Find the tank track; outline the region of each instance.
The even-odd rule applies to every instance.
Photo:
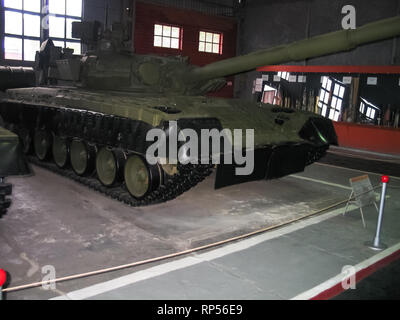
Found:
[[[0,218],[4,215],[6,214],[8,208],[10,207],[11,203],[11,199],[6,196],[11,196],[12,190],[12,186],[11,184],[0,181]]]
[[[167,177],[165,183],[155,190],[148,194],[145,198],[138,200],[132,197],[126,190],[123,185],[116,187],[110,188],[103,186],[94,173],[94,176],[78,176],[70,169],[61,169],[54,163],[47,161],[41,161],[33,156],[29,156],[28,158],[30,162],[40,167],[44,168],[62,176],[69,178],[107,196],[131,206],[135,207],[156,204],[172,200],[195,186],[212,173],[212,165],[182,165],[178,166],[178,173],[171,177]]]
[[[18,134],[18,128],[25,128],[32,132],[36,129],[43,128],[62,136],[81,139],[92,145],[107,146],[121,150],[127,154],[133,152],[143,154],[147,146],[144,142],[147,130],[152,127],[140,121],[107,114],[63,107],[59,108],[44,106],[39,107],[21,103],[9,103],[3,107],[13,116],[6,120],[6,124]],[[118,187],[106,187],[98,180],[95,172],[88,176],[79,176],[75,174],[71,167],[59,168],[52,160],[42,161],[29,154],[28,159],[31,163],[73,180],[114,199],[125,203],[131,206],[143,206],[165,202],[173,199],[192,188],[212,173],[213,164],[207,165],[178,164],[178,172],[172,176],[164,174],[164,183],[141,199],[136,199],[130,195],[123,181]],[[36,119],[34,127],[32,125],[32,119]]]

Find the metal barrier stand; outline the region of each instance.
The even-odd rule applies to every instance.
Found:
[[[382,226],[383,215],[384,209],[386,190],[387,184],[389,181],[389,177],[387,176],[383,176],[381,177],[382,185],[382,192],[380,202],[379,213],[376,232],[374,240],[366,242],[365,245],[372,249],[373,250],[379,251],[383,250],[387,248],[386,244],[380,242],[380,234]]]
[[[2,292],[3,286],[6,280],[6,272],[2,269],[0,269],[0,300],[3,300],[3,294]]]

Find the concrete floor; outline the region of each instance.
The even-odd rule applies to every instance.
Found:
[[[0,220],[0,266],[10,272],[12,277],[10,287],[42,280],[41,268],[46,265],[54,266],[58,277],[85,272],[151,258],[214,242],[300,217],[345,199],[350,193],[348,178],[363,174],[357,171],[314,164],[303,173],[277,180],[253,182],[214,191],[213,186],[213,176],[177,199],[163,204],[148,207],[132,208],[99,194],[76,183],[34,166],[35,176],[27,178],[15,178],[8,180],[14,184],[14,203],[8,214]],[[366,240],[372,237],[377,212],[371,207],[365,210],[367,217],[367,229],[363,229],[358,212],[354,210],[346,217],[338,216],[323,222],[327,226],[321,229],[302,229],[295,232],[303,232],[303,238],[297,234],[278,238],[282,244],[279,257],[273,255],[273,251],[260,242],[257,255],[249,251],[238,259],[252,266],[259,265],[259,272],[265,271],[267,265],[265,260],[254,260],[258,256],[269,257],[269,276],[265,278],[270,290],[256,290],[250,285],[246,298],[289,298],[331,274],[344,261],[330,262],[331,256],[337,257],[347,251],[353,264],[373,253],[361,247],[361,239]],[[208,290],[192,290],[200,287],[199,275],[207,274],[209,265],[198,265],[192,270],[175,271],[181,277],[188,273],[186,285],[180,287],[192,293],[179,295],[179,290],[170,290],[169,282],[161,281],[168,290],[154,289],[157,283],[138,283],[124,295],[122,291],[100,298],[210,298]],[[307,282],[303,275],[302,285],[296,285],[295,277],[290,280],[294,286],[289,286],[286,292],[280,292],[269,282],[276,276],[271,270],[278,270],[284,265],[294,266],[297,258],[289,256],[297,246],[299,257],[309,257],[308,261],[325,261],[324,256],[329,257],[320,276]],[[155,264],[57,284],[57,290],[30,289],[8,293],[6,299],[47,299],[153,267]],[[389,199],[385,214],[385,227],[390,244],[400,241],[399,218],[394,213],[400,210],[399,190],[388,187]],[[226,265],[215,279],[223,283],[232,283],[232,270]],[[338,246],[333,245],[326,236],[332,228],[341,230]],[[324,254],[308,250],[319,243],[325,243]],[[228,294],[233,292],[229,286],[225,289],[228,296],[215,295],[216,298],[240,298]],[[369,175],[374,186],[379,183],[379,175]],[[258,281],[241,276],[245,283]],[[393,180],[393,185],[400,186],[400,180]],[[358,239],[356,245],[351,242],[353,236]],[[315,262],[315,268],[322,268]],[[235,283],[243,289],[243,284]],[[177,292],[173,297],[168,294]],[[227,256],[227,260],[236,258]],[[136,295],[131,295],[133,289]]]

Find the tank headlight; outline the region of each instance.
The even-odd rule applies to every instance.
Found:
[[[322,142],[327,143],[328,143],[327,139],[323,136],[319,130],[317,128],[318,135]]]

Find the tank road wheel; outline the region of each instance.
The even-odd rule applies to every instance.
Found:
[[[106,147],[102,147],[97,154],[96,159],[96,170],[98,177],[99,181],[105,186],[110,187],[116,184],[121,180],[121,173],[124,159],[124,155],[122,151],[116,150],[112,150]]]
[[[19,130],[18,134],[21,142],[22,148],[23,153],[26,154],[30,154],[30,153],[32,149],[32,138],[28,129],[24,128],[23,128]]]
[[[35,131],[34,140],[34,146],[35,154],[39,160],[43,161],[43,160],[47,159],[50,154],[50,148],[52,144],[52,137],[51,135],[48,131],[41,129]]]
[[[94,168],[94,163],[96,152],[95,147],[89,145],[83,141],[78,139],[74,139],[70,146],[70,160],[73,171],[78,175],[81,176],[92,173]]]
[[[69,149],[68,145],[67,138],[65,138],[54,135],[53,139],[52,152],[53,157],[54,161],[59,168],[65,168],[68,163],[69,153]]]
[[[158,188],[161,182],[161,175],[159,167],[156,165],[149,165],[141,156],[137,155],[131,155],[127,160],[125,164],[124,171],[124,177],[126,186],[128,191],[131,195],[137,199],[141,199],[145,197],[148,193]]]

